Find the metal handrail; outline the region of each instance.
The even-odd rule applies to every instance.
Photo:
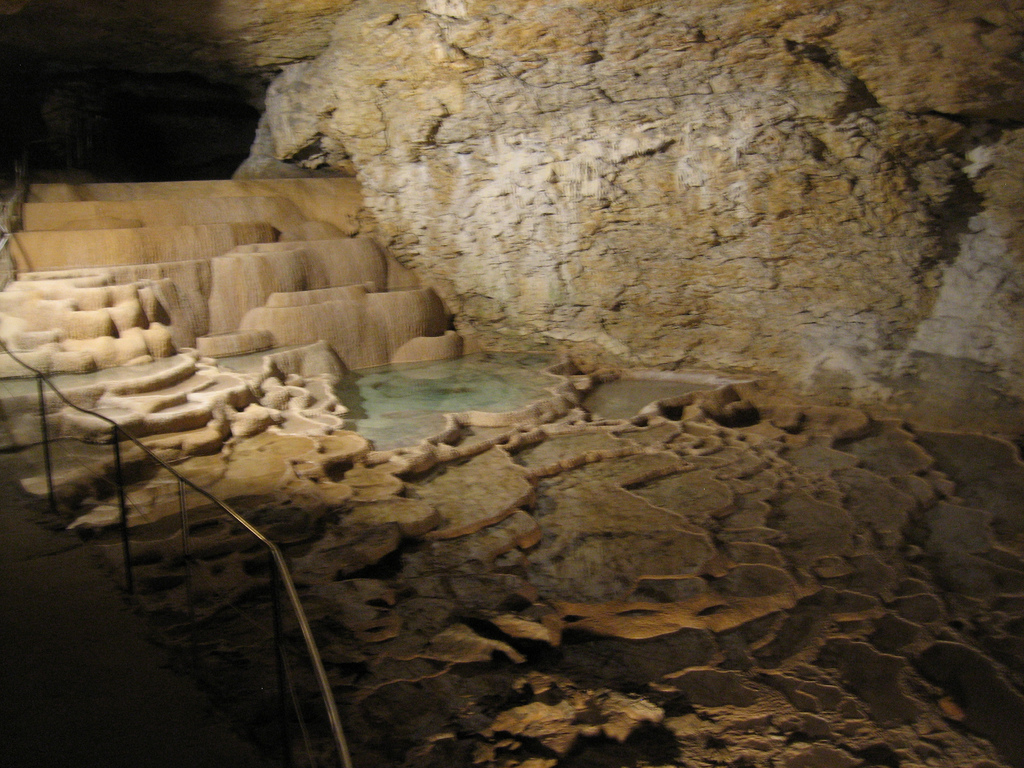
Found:
[[[284,589],[302,634],[307,652],[310,658],[324,704],[337,750],[343,768],[353,768],[333,693],[309,624],[283,555],[280,548],[223,501],[182,475],[109,417],[83,408],[70,401],[45,374],[19,358],[0,339],[0,348],[16,362],[34,374],[39,384],[40,410],[42,414],[45,434],[45,404],[43,400],[42,383],[46,384],[63,403],[75,410],[102,420],[111,426],[117,470],[120,475],[120,458],[118,434],[125,437],[150,458],[176,478],[182,488],[186,486],[204,497],[232,518],[258,540],[268,551],[275,565],[273,573]],[[272,590],[275,607],[275,635],[280,632],[280,614],[276,604],[278,599],[276,585]],[[126,509],[122,495],[121,504],[122,526],[123,536],[127,531]],[[125,543],[125,567],[130,569],[130,557]],[[118,478],[119,494],[123,494],[123,478]],[[277,637],[279,659],[283,649]],[[52,505],[52,485],[50,485],[50,497]],[[48,486],[50,483],[50,473],[48,468]]]

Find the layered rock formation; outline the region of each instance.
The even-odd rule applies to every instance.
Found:
[[[371,239],[351,236],[357,231],[358,187],[350,179],[289,180],[154,184],[34,185],[23,212],[26,230],[13,235],[13,256],[19,276],[0,290],[0,378],[28,376],[24,363],[46,373],[83,373],[148,364],[184,351],[176,360],[84,385],[75,381],[74,405],[97,410],[136,437],[170,433],[179,435],[161,446],[187,455],[217,453],[231,437],[246,437],[273,428],[287,432],[322,433],[341,428],[344,409],[332,392],[341,374],[355,368],[459,357],[463,339],[451,329],[442,300]],[[106,442],[111,426],[52,398],[53,434]],[[34,395],[4,399],[5,445],[24,445],[36,440]],[[256,373],[224,372],[211,360],[273,349],[288,348],[263,357]]]
[[[203,356],[222,357],[278,347],[328,342],[347,368],[362,368],[394,362],[439,359],[461,355],[461,337],[449,331],[447,310],[432,289],[421,287],[414,276],[371,239],[351,236],[358,232],[358,186],[348,179],[291,180],[200,182],[157,184],[34,185],[24,213],[26,231],[14,234],[12,253],[20,277],[0,291],[0,337],[11,350],[30,353],[32,364],[49,372],[82,372],[143,362],[171,354],[174,348],[196,348]],[[19,375],[20,367],[0,356],[2,375]]]
[[[340,17],[329,48],[316,59],[288,66],[271,86],[254,157],[357,169],[380,231],[398,256],[440,284],[462,327],[493,345],[566,344],[591,356],[669,366],[682,362],[777,371],[800,384],[852,387],[860,396],[883,396],[876,379],[913,364],[919,354],[961,357],[999,370],[1007,390],[1020,395],[1022,316],[1014,307],[1021,288],[1019,212],[1024,66],[1019,57],[1024,23],[1019,2],[925,0],[912,6],[883,0],[838,3],[698,2],[535,3],[428,0],[424,2],[355,3]]]

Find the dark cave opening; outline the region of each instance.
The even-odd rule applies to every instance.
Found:
[[[8,121],[9,139],[0,150],[3,168],[10,169],[16,160],[24,159],[34,178],[108,182],[148,182],[230,178],[240,163],[248,156],[260,114],[236,88],[187,73],[142,73],[103,69],[31,75],[23,67],[8,71],[0,85],[0,101],[6,114],[18,117]]]

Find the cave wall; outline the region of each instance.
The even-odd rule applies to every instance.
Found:
[[[956,356],[996,370],[1008,390],[1024,395],[1024,316],[1019,305],[1024,279],[1020,200],[1024,191],[1024,4],[1017,0],[734,1],[656,2],[558,2],[428,0],[417,2],[355,2],[340,15],[329,46],[315,58],[287,66],[271,84],[250,167],[273,160],[314,167],[356,168],[380,235],[396,254],[437,286],[459,319],[460,329],[492,347],[567,346],[592,359],[664,366],[695,365],[776,372],[804,386],[839,385],[869,397],[884,391],[878,384],[922,355]]]

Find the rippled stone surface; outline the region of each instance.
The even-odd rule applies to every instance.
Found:
[[[778,396],[756,384],[736,384],[654,402],[630,420],[598,419],[579,406],[588,385],[579,375],[568,375],[552,400],[508,413],[449,413],[444,432],[404,448],[372,450],[348,432],[322,438],[265,435],[239,442],[231,456],[192,458],[183,466],[236,494],[236,502],[286,546],[338,696],[357,763],[385,766],[608,766],[732,764],[754,766],[1022,766],[1024,754],[1018,731],[1005,725],[1024,719],[1024,510],[1019,503],[1024,469],[1017,446],[998,436],[929,430],[850,408],[810,404]],[[196,548],[204,592],[222,609],[246,600],[262,575],[242,541],[225,528],[208,528]],[[163,612],[182,610],[184,585],[174,553],[178,538],[154,535],[137,564],[146,603]],[[253,478],[288,478],[287,501],[279,494],[244,496],[246,461],[264,469]]]

